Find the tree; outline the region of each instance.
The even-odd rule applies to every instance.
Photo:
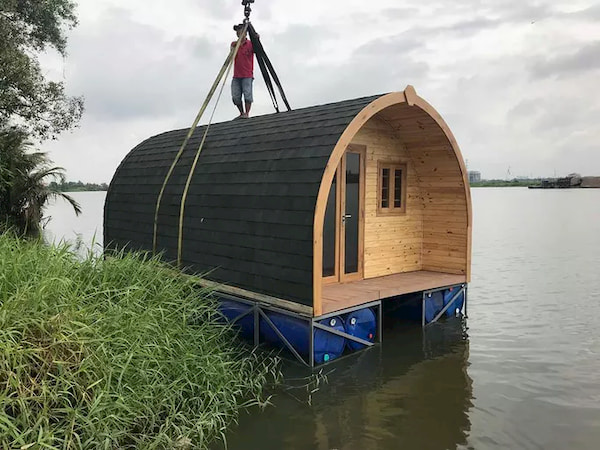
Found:
[[[21,235],[34,236],[39,235],[43,218],[43,212],[49,200],[62,197],[72,205],[77,216],[81,213],[80,205],[71,197],[61,192],[48,183],[52,180],[64,181],[64,169],[57,167],[52,167],[50,161],[45,153],[32,151],[32,144],[27,139],[27,132],[15,128],[0,130],[0,230],[12,228]]]
[[[23,127],[33,137],[41,140],[55,137],[61,132],[76,126],[83,113],[83,97],[67,97],[63,82],[48,81],[44,77],[37,56],[41,52],[51,49],[58,51],[62,57],[66,56],[66,40],[65,29],[71,29],[78,24],[74,12],[75,4],[69,0],[0,0],[0,127],[17,125]]]

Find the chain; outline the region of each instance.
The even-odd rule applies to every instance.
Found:
[[[255,0],[242,0],[242,4],[244,7],[244,17],[245,15],[244,23],[248,23],[250,19],[250,15],[252,10],[250,5],[254,3]]]

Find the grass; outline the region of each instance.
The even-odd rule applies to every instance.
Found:
[[[7,235],[0,235],[0,448],[123,449],[205,448],[215,439],[223,438],[227,426],[236,419],[240,409],[262,402],[265,386],[278,377],[277,360],[249,352],[242,348],[229,328],[218,324],[219,315],[208,293],[155,259],[123,254],[106,260],[90,255],[82,261],[65,245],[47,246],[37,242],[25,242]]]

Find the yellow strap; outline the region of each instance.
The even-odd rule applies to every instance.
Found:
[[[211,124],[225,85],[233,64],[234,59],[232,59],[229,64],[218,96],[213,109],[211,116],[207,125],[205,131],[189,173],[183,193],[180,208],[179,224],[178,243],[178,250],[177,263],[181,267],[182,259],[183,233],[183,226],[185,214],[185,207],[188,193],[198,160],[207,136]],[[236,55],[241,42],[241,36],[245,35],[248,24],[246,23],[243,31],[236,45],[234,55]]]
[[[165,178],[158,197],[155,210],[153,238],[153,253],[156,253],[157,241],[158,217],[161,203],[165,189],[172,174],[187,145],[216,90],[220,82],[223,77],[227,78],[226,70],[228,74],[238,52],[244,33],[242,33],[237,42],[235,48],[231,50],[224,63],[207,96],[175,158]],[[200,147],[201,148],[204,142],[206,135],[206,131]],[[245,32],[249,24],[245,24]],[[181,231],[180,233],[180,241],[181,239]]]

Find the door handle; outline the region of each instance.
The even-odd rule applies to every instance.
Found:
[[[346,219],[348,219],[352,217],[352,215],[348,214],[346,214],[342,216],[342,222],[345,223]]]

